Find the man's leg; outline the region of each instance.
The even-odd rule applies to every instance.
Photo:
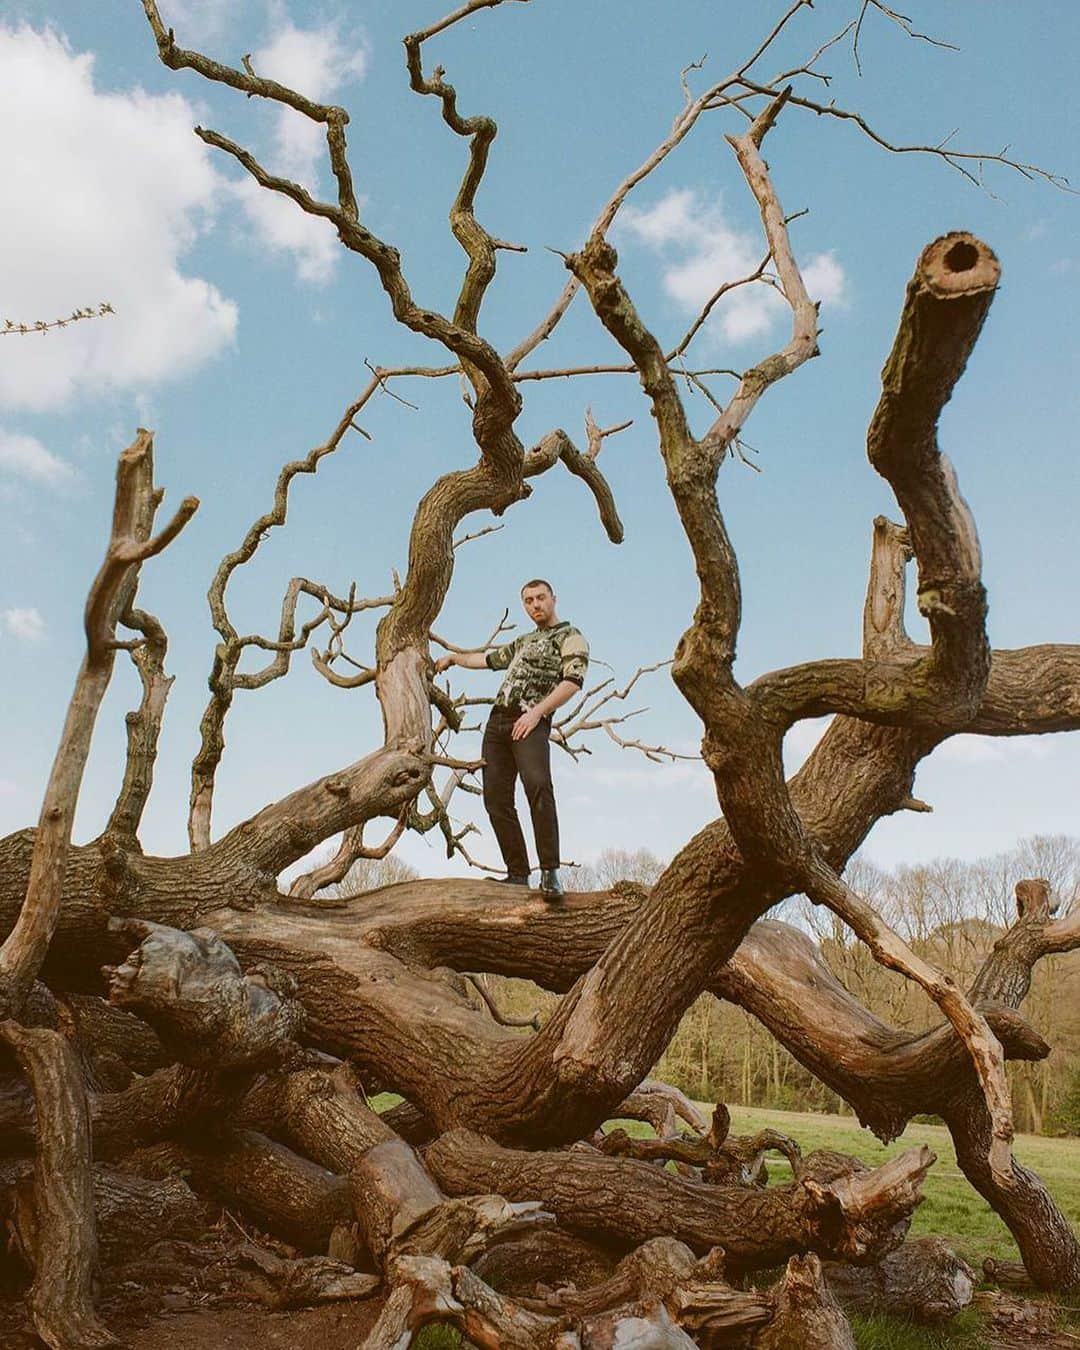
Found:
[[[494,710],[489,719],[482,742],[482,755],[485,761],[483,772],[483,799],[509,876],[526,877],[530,870],[525,842],[515,807],[514,798],[517,770],[511,732],[516,717]]]
[[[530,809],[541,870],[559,869],[559,834],[556,807],[550,769],[550,719],[544,718],[526,738],[512,743],[518,771],[521,777]]]

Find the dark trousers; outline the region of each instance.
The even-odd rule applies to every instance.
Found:
[[[496,707],[491,713],[482,741],[484,804],[491,821],[508,873],[515,876],[526,876],[530,870],[525,842],[515,806],[515,784],[520,775],[530,808],[540,867],[545,870],[559,867],[558,823],[550,769],[550,718],[543,718],[526,738],[512,740],[512,729],[520,713]]]

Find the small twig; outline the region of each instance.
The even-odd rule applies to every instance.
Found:
[[[453,541],[452,548],[455,550],[467,543],[476,540],[492,533],[497,532],[505,528],[503,523],[490,525],[476,532],[464,535]]]
[[[587,445],[586,455],[591,460],[595,460],[599,454],[603,440],[628,428],[633,424],[633,418],[602,430],[593,418],[591,407],[587,407],[585,414]]]
[[[878,10],[903,30],[909,38],[923,41],[938,48],[953,51],[960,50],[956,45],[931,37],[914,29],[910,18],[891,9],[879,0],[863,0],[858,18],[854,24],[854,33],[852,47],[852,54],[858,75],[862,76],[862,68],[858,50],[861,31],[867,10],[872,7]]]
[[[101,304],[74,310],[69,316],[48,321],[37,320],[30,323],[18,322],[6,318],[0,330],[0,336],[17,334],[44,333],[57,329],[62,329],[74,322],[116,314],[111,304],[103,302]]]
[[[493,631],[484,643],[475,647],[464,647],[458,646],[441,637],[432,630],[429,635],[432,642],[449,652],[457,654],[471,654],[489,651],[496,644],[497,640],[503,633],[511,631],[517,626],[508,622],[509,610],[507,607]],[[490,702],[490,700],[466,700],[466,702]]]
[[[376,368],[366,357],[364,363],[365,367],[371,371],[381,391],[405,406],[413,410],[419,410],[418,406],[403,397],[390,388],[388,381],[389,373]]]

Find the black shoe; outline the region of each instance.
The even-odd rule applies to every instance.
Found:
[[[500,884],[507,884],[529,887],[529,878],[527,874],[521,875],[509,874],[504,877],[498,879]]]
[[[557,869],[542,869],[541,874],[541,892],[544,898],[550,900],[557,900],[563,898],[564,892]]]

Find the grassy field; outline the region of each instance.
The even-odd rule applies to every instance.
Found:
[[[900,1140],[884,1147],[852,1118],[732,1107],[732,1132],[747,1135],[768,1127],[795,1137],[805,1154],[818,1147],[848,1152],[874,1166],[911,1147],[927,1144],[937,1156],[924,1188],[925,1200],[914,1215],[911,1236],[938,1235],[948,1238],[957,1252],[978,1270],[985,1256],[1017,1261],[1020,1256],[1004,1224],[971,1188],[958,1168],[949,1135],[945,1127],[911,1124]],[[966,1313],[940,1330],[929,1330],[888,1318],[852,1319],[859,1350],[980,1350],[985,1344],[976,1314]],[[1080,1139],[1052,1139],[1023,1135],[1016,1140],[1016,1156],[1039,1173],[1074,1226],[1080,1227]],[[415,1342],[421,1350],[456,1350],[464,1344],[450,1328],[432,1326]],[[791,1179],[786,1160],[769,1156],[770,1180],[778,1183]],[[635,1135],[650,1132],[637,1122],[620,1121],[622,1126]],[[1080,1307],[1074,1315],[1067,1315],[1069,1331],[1080,1332]]]
[[[852,1118],[759,1110],[732,1107],[732,1130],[743,1135],[768,1127],[794,1136],[804,1153],[823,1147],[847,1152],[874,1166],[911,1147],[927,1144],[937,1156],[924,1187],[925,1200],[914,1215],[911,1236],[940,1235],[950,1239],[958,1253],[978,1269],[985,1256],[1019,1261],[1019,1254],[1005,1225],[972,1189],[958,1167],[948,1130],[940,1126],[910,1124],[900,1140],[884,1147]],[[1017,1158],[1041,1175],[1055,1199],[1074,1226],[1080,1227],[1080,1139],[1054,1139],[1020,1134],[1014,1147]],[[783,1159],[769,1160],[770,1176],[777,1180],[790,1180],[790,1171]]]

